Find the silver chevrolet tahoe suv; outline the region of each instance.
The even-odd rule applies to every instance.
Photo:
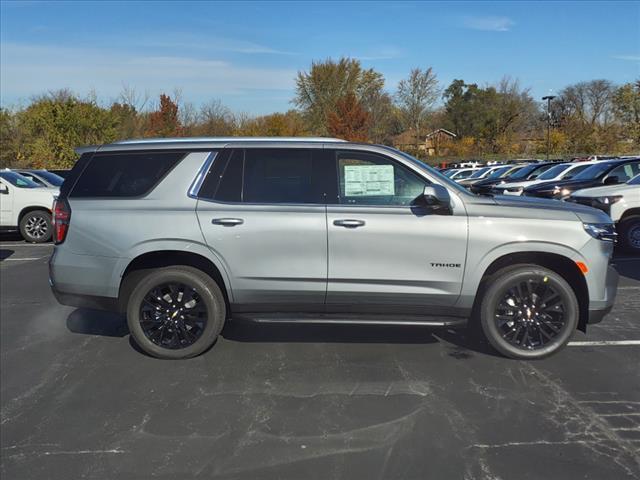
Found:
[[[129,141],[79,149],[81,157],[66,180],[54,207],[54,237],[56,246],[50,261],[50,284],[60,304],[107,309],[126,313],[129,329],[136,343],[148,354],[163,358],[186,358],[200,354],[213,344],[226,322],[242,318],[258,322],[332,323],[476,327],[500,353],[513,358],[532,359],[548,356],[565,346],[575,330],[600,320],[612,309],[618,276],[610,266],[615,234],[610,217],[591,207],[543,199],[474,195],[417,159],[389,147],[320,138],[290,139],[195,138]]]

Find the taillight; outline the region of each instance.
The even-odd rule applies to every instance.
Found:
[[[57,244],[64,242],[68,231],[71,214],[71,210],[68,202],[64,199],[55,199],[53,206],[53,235],[54,243]]]

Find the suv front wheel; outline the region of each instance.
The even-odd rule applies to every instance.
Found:
[[[517,359],[537,359],[551,355],[566,345],[577,327],[579,315],[579,305],[574,291],[561,275],[546,268],[534,265],[518,265],[501,270],[491,277],[481,303],[480,318],[483,332],[493,347],[505,356]]]
[[[194,357],[208,349],[215,341],[223,327],[226,311],[224,298],[216,282],[203,272],[195,268],[186,266],[172,266],[152,270],[143,276],[131,293],[127,307],[127,320],[130,332],[137,344],[147,353],[158,358],[177,359]]]

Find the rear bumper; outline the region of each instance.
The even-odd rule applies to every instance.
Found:
[[[52,292],[59,304],[76,307],[100,310],[115,311],[119,311],[118,299],[109,297],[105,297],[77,294],[65,293],[58,290],[55,286],[50,277],[49,282]]]
[[[604,287],[604,299],[596,301],[591,300],[589,304],[589,309],[588,324],[593,324],[601,322],[604,317],[612,310],[616,296],[619,277],[617,272],[612,265],[608,265],[606,279]]]

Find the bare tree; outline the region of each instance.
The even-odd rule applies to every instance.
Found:
[[[437,78],[431,67],[423,71],[419,68],[412,69],[408,78],[400,81],[396,94],[396,100],[404,118],[406,125],[415,129],[416,141],[416,148],[419,147],[421,128],[427,114],[439,96],[439,91]]]
[[[218,99],[213,99],[201,106],[199,114],[200,133],[204,135],[221,136],[229,135],[233,134],[234,126],[234,118],[232,112]]]

